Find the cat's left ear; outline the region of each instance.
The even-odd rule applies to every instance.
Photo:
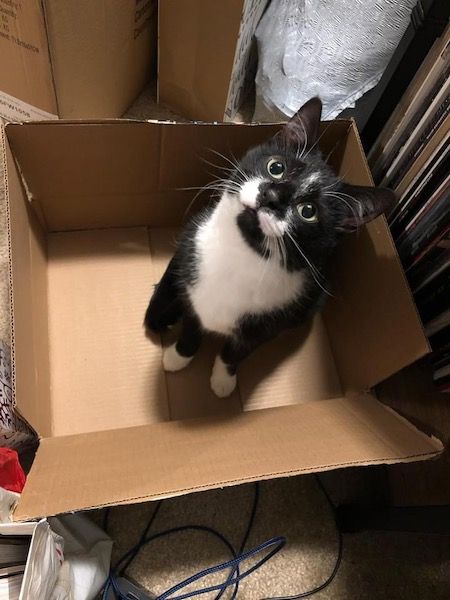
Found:
[[[353,231],[363,224],[371,221],[383,213],[389,215],[396,203],[396,198],[395,194],[392,190],[385,188],[379,188],[346,184],[342,184],[336,195],[341,198],[343,208],[345,205],[345,211],[343,211],[343,218],[337,229],[343,231]]]
[[[322,106],[322,102],[317,96],[307,101],[287,123],[277,135],[284,140],[286,144],[293,147],[297,153],[299,149],[302,151],[308,150],[316,143],[318,138],[321,118]]]

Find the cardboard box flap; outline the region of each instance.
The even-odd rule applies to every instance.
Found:
[[[338,399],[227,416],[161,423],[140,427],[48,439],[42,441],[14,517],[19,520],[121,503],[132,503],[253,481],[357,465],[388,463],[426,459],[439,454],[443,448],[440,442],[421,433],[405,420],[370,396],[362,396],[354,399]],[[326,443],[318,444],[317,439],[324,439]]]
[[[159,3],[159,27],[158,80],[159,99],[172,106],[194,119],[223,120],[224,113],[233,66],[244,0],[229,0],[225,3],[206,0],[166,0]]]
[[[370,388],[429,352],[430,348],[408,284],[386,221],[383,216],[360,229],[359,233],[347,235],[335,258],[332,271],[334,280],[333,295],[327,303],[324,314],[335,359],[344,390],[358,391]],[[353,121],[344,145],[340,144],[334,154],[340,158],[339,172],[347,181],[355,185],[372,186],[373,182],[362,147],[356,126]]]

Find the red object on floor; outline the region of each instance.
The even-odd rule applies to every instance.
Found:
[[[26,480],[26,476],[20,464],[17,452],[14,450],[7,448],[0,448],[0,486],[7,490],[20,493],[23,489]]]

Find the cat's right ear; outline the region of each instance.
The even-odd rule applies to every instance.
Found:
[[[297,152],[303,153],[311,148],[316,143],[318,138],[321,118],[322,106],[322,102],[317,96],[307,101],[287,123],[277,135],[286,145],[291,147]]]

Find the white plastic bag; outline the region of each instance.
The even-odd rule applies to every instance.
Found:
[[[408,24],[411,11],[417,0],[306,0],[272,0],[256,31],[258,46],[258,69],[256,79],[256,105],[254,120],[267,120],[282,115],[290,117],[311,97],[319,94],[324,105],[323,114],[325,119],[332,119],[346,108],[354,106],[355,101],[378,83]]]
[[[32,538],[27,562],[26,566],[19,600],[30,600],[35,599],[50,600],[57,581],[60,569],[64,559],[63,551],[64,547],[64,540],[52,530],[47,520],[42,520],[37,524]],[[68,596],[66,600],[72,600]]]
[[[71,514],[49,519],[52,529],[64,539],[64,554],[65,562],[61,570],[59,581],[51,600],[89,600],[93,600],[100,591],[109,573],[112,547],[112,541],[106,533],[82,514]],[[63,592],[68,588],[72,590],[70,596],[62,596]],[[70,581],[70,588],[66,583]]]
[[[31,544],[19,600],[93,600],[100,591],[109,573],[112,545],[112,540],[102,530],[82,514],[71,514],[40,521],[36,527]]]

